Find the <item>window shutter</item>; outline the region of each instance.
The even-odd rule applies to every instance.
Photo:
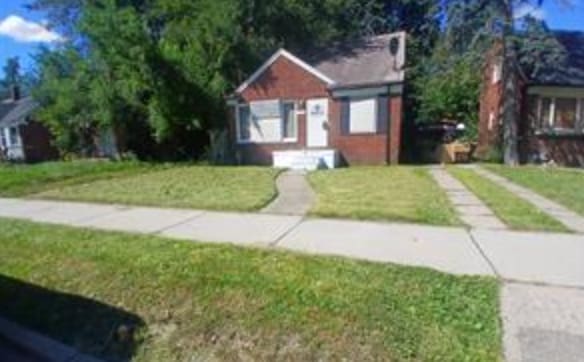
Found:
[[[389,104],[389,99],[387,95],[383,95],[378,97],[378,104],[377,127],[377,133],[383,134],[387,133],[388,129],[389,117],[389,110],[388,112]]]
[[[341,123],[341,134],[344,135],[348,135],[350,132],[350,103],[348,98],[341,98],[341,113],[340,117]]]

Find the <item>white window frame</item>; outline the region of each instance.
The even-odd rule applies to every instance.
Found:
[[[6,136],[5,129],[6,128],[0,128],[0,147],[5,148],[9,147],[8,146],[8,140]]]
[[[21,141],[18,127],[8,127],[10,128],[6,128],[7,132],[7,141],[8,147],[20,147],[21,145]],[[12,137],[12,133],[13,131],[15,136],[14,139],[14,143]]]
[[[562,131],[567,131],[580,132],[584,131],[584,113],[582,112],[584,105],[584,98],[578,97],[571,97],[567,96],[555,97],[542,95],[538,97],[537,108],[537,118],[541,128]],[[556,102],[557,98],[576,99],[576,113],[575,128],[560,128],[555,126],[556,106]],[[549,117],[547,120],[542,118],[544,113],[543,104],[543,99],[549,99],[550,101]]]
[[[282,117],[281,119],[282,131],[282,141],[286,143],[292,143],[297,142],[298,138],[298,116],[297,103],[294,101],[286,100],[288,101],[283,101],[281,105],[282,109],[281,113]],[[295,133],[293,137],[284,137],[285,132],[284,111],[284,104],[291,104],[293,108],[293,117],[292,121],[293,121],[295,125],[294,130],[295,128]]]
[[[246,107],[250,109],[250,105],[246,103],[246,104],[239,103],[235,105],[236,120],[236,124],[237,144],[267,144],[290,143],[296,143],[298,140],[298,135],[299,131],[298,126],[298,115],[299,113],[296,101],[289,100],[285,100],[281,102],[280,122],[281,132],[281,136],[279,140],[261,141],[255,141],[251,139],[241,139],[241,129],[240,108]],[[284,108],[284,104],[293,104],[293,120],[295,123],[295,133],[294,137],[284,137],[284,116],[283,112]]]
[[[241,144],[254,143],[249,139],[242,139],[241,136],[241,125],[240,112],[240,108],[244,108],[245,107],[250,108],[249,104],[238,104],[235,106],[236,120],[236,128],[237,142]]]
[[[354,135],[366,135],[375,134],[378,132],[379,114],[379,102],[378,97],[354,97],[349,99],[349,124],[348,126],[349,130],[349,134]],[[373,125],[372,130],[362,131],[353,131],[353,115],[352,106],[354,102],[363,102],[365,101],[373,101],[374,108],[373,119]]]

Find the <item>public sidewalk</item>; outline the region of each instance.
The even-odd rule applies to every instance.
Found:
[[[65,202],[12,199],[0,199],[0,217],[21,219],[79,227],[157,235],[186,240],[208,242],[220,242],[296,251],[314,254],[335,255],[372,261],[427,267],[454,274],[494,276],[503,281],[503,292],[501,298],[505,356],[508,361],[540,361],[554,356],[566,361],[578,361],[583,359],[584,326],[580,322],[584,320],[584,235],[520,232],[478,228],[472,229],[405,224],[305,218],[298,216],[213,212],[193,210],[165,209]],[[0,329],[0,335],[11,335],[4,330]],[[26,336],[19,341],[30,341]]]
[[[214,212],[195,210],[167,209],[50,201],[14,199],[0,199],[0,217],[14,218],[79,227],[157,235],[186,240],[206,242],[220,242],[291,250],[315,254],[335,255],[366,260],[427,267],[454,274],[485,275],[496,276],[504,280],[538,283],[584,288],[584,235],[523,232],[486,229],[472,229],[405,224],[309,218],[294,216],[245,213]]]

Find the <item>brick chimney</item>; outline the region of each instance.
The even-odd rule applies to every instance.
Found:
[[[19,101],[21,97],[21,93],[20,88],[18,85],[12,85],[11,90],[11,98],[13,102]]]

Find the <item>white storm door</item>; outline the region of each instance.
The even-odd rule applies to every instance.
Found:
[[[328,147],[328,132],[327,128],[328,118],[328,108],[329,102],[327,98],[320,99],[311,99],[306,102],[307,138],[307,147]]]

